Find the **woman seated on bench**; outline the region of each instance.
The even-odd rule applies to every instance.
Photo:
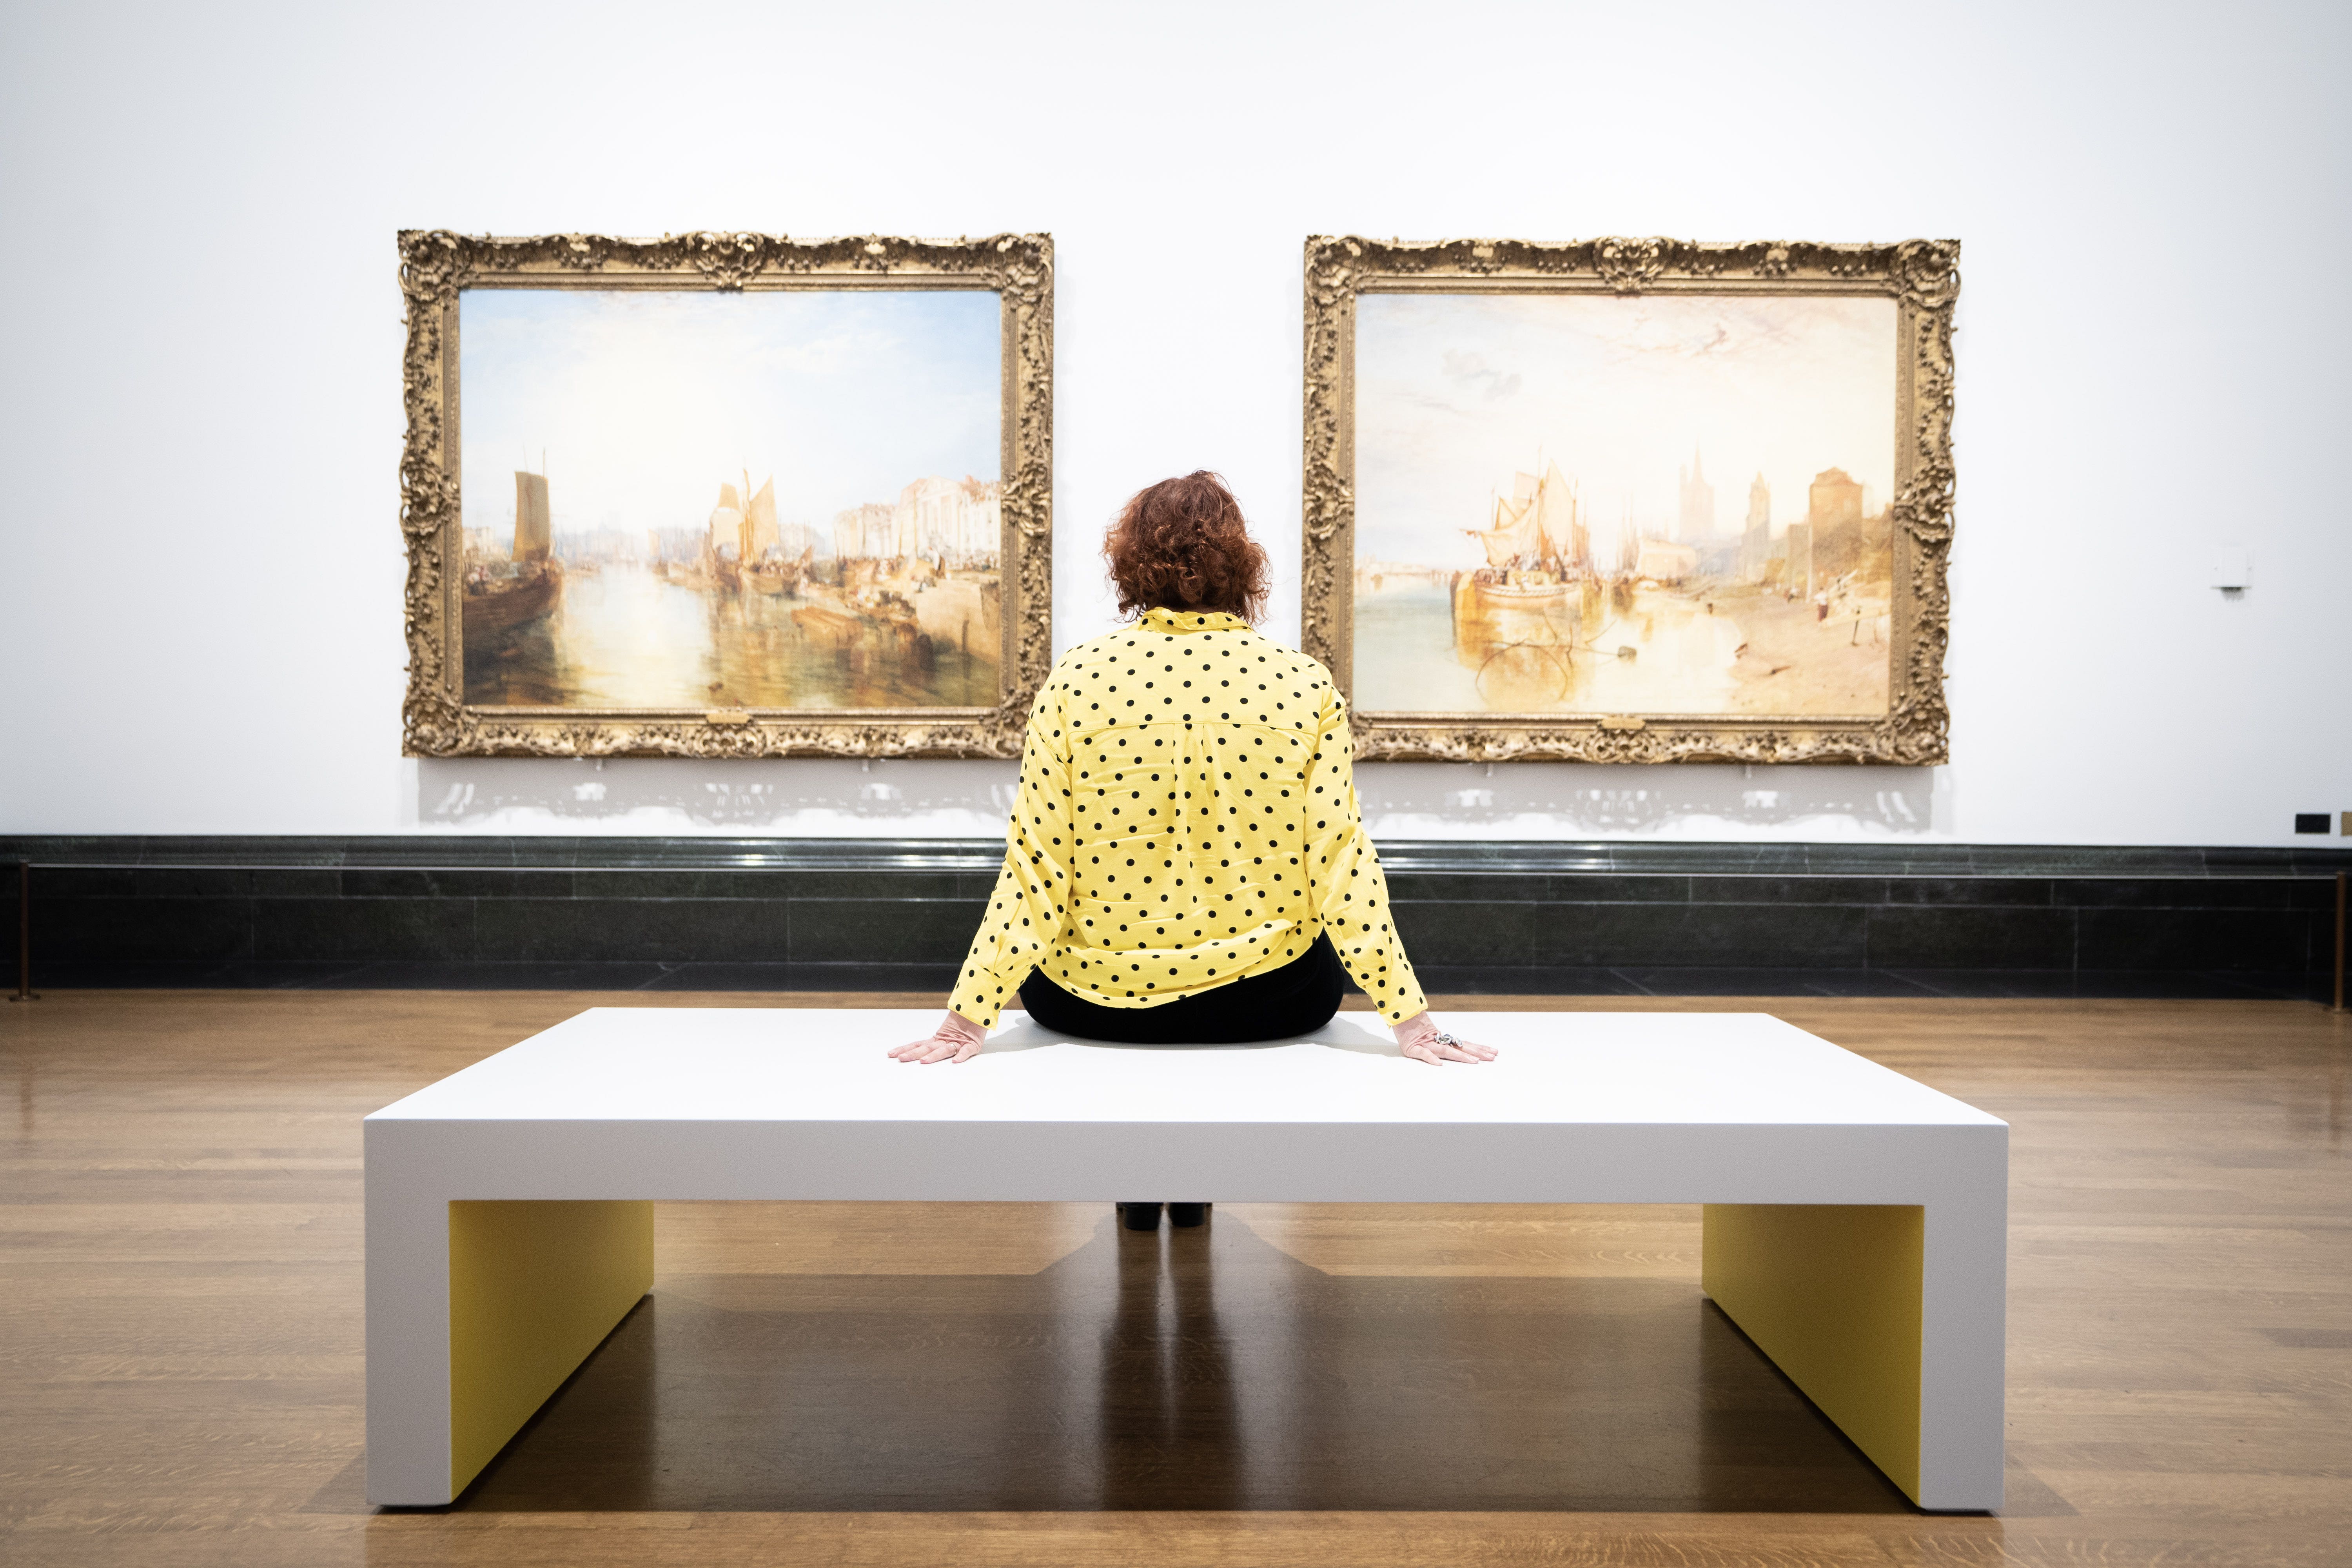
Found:
[[[1267,562],[1223,482],[1206,471],[1154,484],[1127,503],[1104,544],[1121,611],[1138,623],[1074,647],[1056,662],[1030,715],[1005,863],[942,1023],[933,1036],[890,1053],[908,1063],[962,1062],[980,1051],[988,1028],[1014,999],[1044,1027],[1087,1039],[1145,1045],[1241,1043],[1298,1037],[1330,1022],[1350,975],[1390,1023],[1405,1056],[1428,1063],[1490,1061],[1496,1053],[1444,1033],[1431,1017],[1392,923],[1383,874],[1358,816],[1346,707],[1323,665],[1251,629],[1267,594]],[[1157,1203],[1122,1205],[1131,1229],[1157,1228]],[[1200,1224],[1203,1205],[1169,1205],[1174,1224]]]

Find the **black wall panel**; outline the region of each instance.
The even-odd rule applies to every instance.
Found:
[[[385,837],[382,838],[0,837],[0,862],[31,860],[36,980],[50,984],[580,985],[939,990],[950,981],[993,882],[1000,847],[986,841]],[[1547,992],[1731,991],[1989,994],[2315,994],[2333,953],[2333,875],[2352,867],[2347,850],[1423,841],[1384,846],[1398,923],[1430,989]],[[14,874],[1,870],[0,928],[13,954],[17,929]]]

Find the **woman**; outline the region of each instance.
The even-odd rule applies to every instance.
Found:
[[[1104,544],[1122,614],[1139,614],[1138,624],[1076,647],[1056,662],[1030,715],[1005,863],[942,1023],[931,1037],[893,1050],[901,1062],[962,1062],[976,1055],[1001,1010],[1015,999],[1045,1028],[1090,1039],[1138,1044],[1224,1044],[1298,1037],[1330,1022],[1350,975],[1389,1021],[1405,1056],[1426,1063],[1491,1061],[1496,1052],[1445,1034],[1431,1017],[1391,920],[1385,879],[1358,816],[1345,704],[1320,662],[1252,631],[1267,593],[1267,561],[1222,479],[1203,470],[1145,489],[1124,508]],[[1122,1205],[1130,1228],[1157,1229],[1160,1204]],[[1204,1205],[1169,1205],[1175,1224],[1199,1224]]]

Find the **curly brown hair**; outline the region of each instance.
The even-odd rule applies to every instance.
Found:
[[[1268,556],[1250,537],[1239,504],[1219,475],[1203,469],[1147,487],[1128,500],[1109,531],[1103,547],[1122,616],[1155,607],[1233,614],[1254,624],[1262,613],[1270,586]]]

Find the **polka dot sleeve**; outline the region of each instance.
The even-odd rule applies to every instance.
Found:
[[[1041,693],[1028,721],[1016,803],[1008,823],[1006,856],[986,912],[970,949],[950,1004],[954,1011],[983,1027],[992,1026],[1032,969],[1057,945],[1068,918],[1073,820],[1071,763],[1062,684],[1055,680]]]
[[[1345,702],[1328,683],[1324,686],[1314,752],[1307,769],[1307,857],[1310,903],[1349,973],[1386,1020],[1395,1024],[1427,1008],[1393,924],[1390,897],[1376,852],[1363,829],[1352,780],[1351,742]]]

